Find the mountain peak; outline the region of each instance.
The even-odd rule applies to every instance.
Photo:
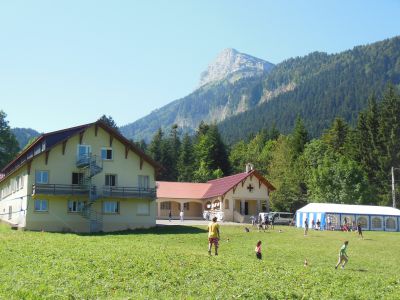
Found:
[[[241,53],[235,49],[231,48],[227,48],[218,54],[216,58],[201,75],[200,82],[200,86],[227,78],[234,73],[241,73],[239,78],[246,77],[254,76],[261,73],[268,72],[272,69],[274,65],[264,60],[251,56],[247,54]]]

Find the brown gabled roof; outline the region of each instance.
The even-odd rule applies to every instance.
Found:
[[[159,164],[146,154],[134,144],[124,137],[116,130],[107,125],[104,121],[99,120],[95,122],[73,127],[52,132],[40,135],[33,143],[17,155],[18,156],[1,170],[4,175],[0,180],[3,181],[8,175],[18,168],[21,167],[38,155],[45,151],[51,150],[52,148],[73,136],[82,132],[92,126],[98,126],[102,128],[128,147],[131,150],[157,169],[162,168]]]
[[[255,176],[263,183],[272,191],[276,188],[260,174],[255,170],[251,170],[253,171],[241,173],[209,181],[207,182],[212,184],[210,188],[207,192],[203,197],[205,198],[209,198],[222,195],[226,193],[235,186],[250,176]]]

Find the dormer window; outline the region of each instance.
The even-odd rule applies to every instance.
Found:
[[[113,153],[112,148],[102,148],[101,151],[101,156],[102,160],[112,160],[113,158]]]

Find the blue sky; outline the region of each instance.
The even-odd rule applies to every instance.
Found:
[[[10,127],[29,127],[42,132],[46,132],[95,121],[103,114],[111,115],[118,125],[124,125],[140,118],[174,100],[185,96],[195,89],[199,81],[200,74],[223,48],[232,48],[275,63],[291,57],[305,55],[313,51],[338,52],[363,44],[374,42],[400,34],[400,1],[305,1],[233,1],[182,1],[29,1],[0,1],[0,109],[5,110]]]

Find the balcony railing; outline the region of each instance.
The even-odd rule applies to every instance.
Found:
[[[107,186],[103,186],[103,196],[106,197],[127,198],[133,197],[144,198],[151,198],[155,199],[156,197],[156,189],[154,188],[149,188],[129,187]]]
[[[96,189],[96,186],[92,186],[92,193],[96,194],[96,198],[103,197],[126,198],[147,198],[156,199],[156,189],[154,188],[124,187],[114,186],[103,186],[101,194],[100,191]],[[35,194],[58,195],[89,195],[89,187],[86,185],[78,185],[56,184],[34,184],[32,188],[32,193]]]
[[[34,194],[67,195],[83,195],[88,194],[89,191],[88,186],[82,185],[77,185],[55,184],[34,184],[32,189],[32,193]]]

